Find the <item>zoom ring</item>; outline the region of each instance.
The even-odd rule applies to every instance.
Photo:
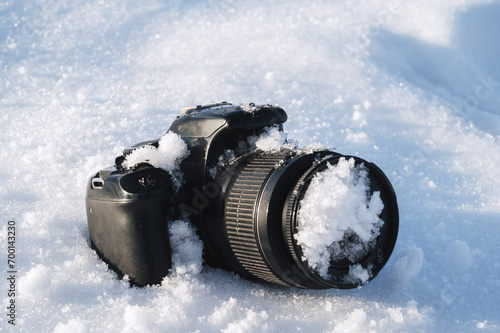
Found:
[[[277,164],[285,158],[286,154],[277,154],[270,156],[257,156],[252,158],[242,169],[238,175],[229,192],[227,198],[225,210],[225,220],[229,243],[234,255],[249,275],[259,278],[266,281],[286,285],[272,271],[266,261],[259,247],[259,243],[256,235],[255,214],[259,197],[262,189],[265,184],[267,179]]]

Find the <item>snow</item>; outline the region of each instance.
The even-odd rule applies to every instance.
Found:
[[[405,250],[397,260],[394,264],[392,271],[393,276],[397,282],[403,285],[407,284],[410,280],[418,276],[422,268],[424,255],[423,254],[423,250],[417,247],[412,247]]]
[[[270,152],[278,151],[281,149],[294,149],[295,147],[294,143],[287,141],[288,133],[281,131],[276,127],[267,127],[262,134],[249,137],[247,140],[250,146],[250,149],[254,150]]]
[[[362,165],[355,165],[354,158],[340,158],[336,164],[327,163],[327,169],[315,174],[300,204],[300,208],[298,212],[298,231],[294,236],[301,248],[306,261],[322,278],[329,280],[328,270],[331,260],[341,260],[347,258],[355,263],[372,251],[383,223],[379,216],[384,207],[378,191],[369,196],[369,187],[368,170]],[[365,276],[367,272],[359,272],[360,266],[351,270],[357,273],[349,274],[358,277],[362,274],[360,280],[366,282],[369,277]],[[345,242],[346,238],[353,241]]]
[[[260,110],[262,106],[261,105],[257,105],[254,103],[240,103],[239,107],[240,107],[244,112],[253,113],[256,111]]]
[[[185,158],[190,154],[186,144],[178,134],[171,132],[167,132],[158,139],[158,148],[151,145],[147,145],[139,147],[133,150],[129,155],[125,156],[124,166],[128,168],[132,168],[142,163],[147,163],[155,167],[161,168],[170,172],[178,170],[181,162]]]
[[[237,157],[253,152],[268,152],[272,153],[277,152],[283,149],[292,149],[298,154],[311,151],[314,147],[323,147],[317,143],[309,145],[312,147],[299,149],[294,141],[288,139],[288,133],[281,130],[277,125],[266,127],[259,133],[250,136],[244,140],[240,141],[235,149],[226,149],[218,158],[218,163],[209,169],[209,173],[212,177],[216,176],[217,172],[221,170],[228,165],[233,164]],[[248,103],[243,103],[239,106],[246,112],[250,112],[249,109]],[[256,110],[261,106],[252,103],[252,108]]]
[[[175,221],[169,224],[169,234],[173,253],[172,254],[172,268],[170,274],[178,275],[187,274],[199,274],[202,269],[203,263],[202,255],[203,249],[203,244],[202,242],[196,233],[194,226],[188,221]]]
[[[499,278],[500,164],[500,50],[498,43],[500,4],[489,0],[439,1],[310,1],[252,1],[223,0],[157,1],[75,0],[71,4],[50,0],[18,0],[0,3],[0,211],[3,219],[0,232],[2,314],[0,328],[12,328],[7,321],[7,221],[16,221],[16,329],[20,331],[193,332],[260,332],[471,331],[492,332],[500,330]],[[187,241],[187,252],[179,252],[178,270],[157,287],[133,288],[115,276],[89,247],[84,201],[86,184],[91,174],[111,164],[126,146],[163,135],[183,106],[201,104],[215,100],[278,105],[289,113],[284,128],[303,147],[314,143],[374,162],[388,175],[397,193],[400,212],[400,234],[392,258],[375,279],[357,290],[301,290],[251,282],[228,272],[200,266],[192,256],[200,249],[184,221],[178,222],[179,240]]]

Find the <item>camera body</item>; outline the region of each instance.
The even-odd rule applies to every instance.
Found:
[[[188,146],[190,154],[181,164],[181,171],[186,177],[182,188],[175,196],[169,173],[162,169],[144,166],[138,169],[128,169],[121,166],[125,157],[135,149],[147,145],[158,146],[158,140],[152,140],[140,143],[125,149],[122,156],[116,157],[115,166],[101,170],[90,179],[87,188],[86,200],[87,216],[91,245],[102,259],[122,278],[126,273],[133,285],[158,284],[167,275],[171,265],[171,252],[166,221],[167,217],[173,218],[187,215],[199,230],[203,230],[202,223],[205,211],[209,205],[209,201],[219,194],[220,190],[214,187],[215,183],[207,190],[208,167],[217,163],[218,158],[226,149],[236,146],[239,142],[269,126],[283,123],[288,119],[285,111],[280,108],[269,106],[256,107],[251,111],[244,111],[241,107],[225,102],[185,108],[168,130],[181,136]],[[176,211],[172,211],[173,206],[179,207]]]
[[[380,216],[384,222],[374,248],[355,262],[344,259],[330,262],[329,278],[322,277],[309,267],[294,236],[298,227],[297,217],[301,201],[314,175],[347,156],[326,150],[306,153],[285,149],[274,153],[248,152],[214,174],[209,172],[217,163],[227,149],[234,149],[241,142],[271,126],[281,127],[288,117],[283,109],[269,105],[256,106],[252,104],[244,107],[224,102],[183,109],[167,131],[178,134],[187,145],[190,153],[179,166],[184,178],[181,188],[176,190],[168,171],[145,164],[130,168],[123,165],[127,155],[136,149],[147,145],[158,147],[158,140],[150,140],[125,149],[122,156],[116,157],[115,166],[100,170],[89,180],[86,197],[87,216],[91,246],[97,253],[120,277],[127,275],[131,284],[141,286],[159,284],[171,269],[171,251],[166,219],[190,218],[204,244],[204,259],[210,265],[234,271],[249,278],[302,288],[352,288],[368,281],[354,281],[348,278],[350,268],[356,263],[369,270],[374,278],[387,261],[395,245],[399,223],[395,193],[387,178],[378,167],[353,155],[356,165],[364,165],[370,170],[371,192],[379,191],[385,206]]]

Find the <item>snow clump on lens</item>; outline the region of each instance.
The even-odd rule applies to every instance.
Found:
[[[348,260],[354,263],[360,260],[373,250],[383,222],[379,216],[384,206],[378,191],[370,193],[368,171],[363,164],[355,165],[354,158],[346,159],[341,157],[336,165],[329,164],[326,169],[318,173],[313,177],[301,202],[298,214],[298,231],[295,235],[296,242],[301,246],[304,258],[312,268],[324,279],[329,278],[328,270],[332,261]],[[365,276],[362,281],[369,280]],[[353,274],[359,277],[361,274]]]

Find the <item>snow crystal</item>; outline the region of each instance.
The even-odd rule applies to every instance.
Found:
[[[317,173],[313,178],[300,204],[298,215],[298,231],[295,235],[297,242],[301,247],[305,258],[310,266],[318,272],[320,276],[327,279],[331,260],[347,259],[354,261],[364,256],[373,246],[383,222],[379,217],[383,207],[379,191],[368,196],[369,188],[368,172],[363,165],[355,165],[353,158],[347,159],[341,157],[336,165],[329,164],[326,170]],[[360,277],[362,281],[366,281],[364,272],[360,272],[357,268],[353,270],[353,275]],[[347,237],[353,240],[342,244]]]

